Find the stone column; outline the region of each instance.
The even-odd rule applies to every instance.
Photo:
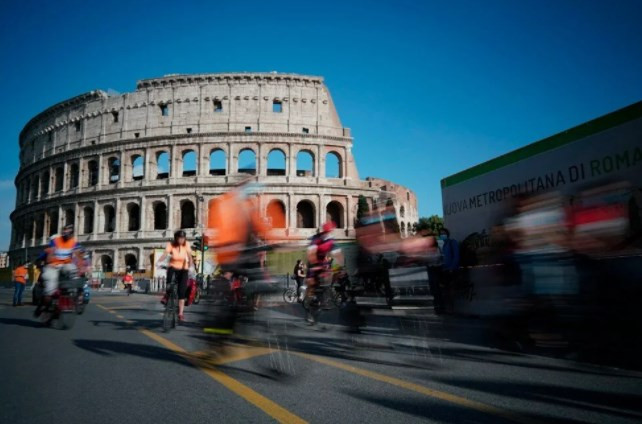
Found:
[[[117,240],[119,238],[119,234],[121,230],[122,221],[121,216],[121,201],[119,197],[116,198],[115,211],[114,236]]]
[[[297,163],[296,156],[298,152],[296,148],[295,148],[291,145],[289,145],[288,150],[288,156],[287,165],[288,169],[287,174],[290,177],[296,177]]]
[[[171,231],[173,232],[176,228],[174,224],[175,223],[174,214],[174,200],[172,195],[171,194],[167,196],[167,228]]]
[[[236,167],[237,160],[235,157],[235,150],[232,143],[228,143],[228,152],[227,156],[228,162],[226,173],[227,175],[234,174],[235,174],[237,170]]]
[[[139,209],[140,215],[140,221],[139,219],[140,224],[139,231],[142,231],[143,233],[147,230],[146,225],[146,197],[141,195],[140,200],[140,205]]]
[[[96,240],[97,238],[98,231],[99,227],[99,220],[98,201],[94,199],[93,214],[93,224],[91,240]]]
[[[144,164],[144,174],[143,179],[145,182],[150,181],[154,178],[155,178],[155,174],[152,178],[152,165],[151,167],[152,155],[150,148],[146,148],[144,152],[144,156],[143,160]],[[132,165],[132,179],[133,177],[133,163]],[[155,161],[155,158],[152,159]]]

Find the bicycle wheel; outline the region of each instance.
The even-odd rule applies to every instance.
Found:
[[[175,328],[176,324],[176,308],[177,306],[175,297],[173,293],[169,298],[167,302],[163,317],[163,330],[166,332],[170,330],[171,328]]]
[[[195,296],[193,300],[193,304],[198,304],[200,301],[201,292],[200,288],[197,288],[196,291]]]
[[[297,292],[296,288],[290,288],[285,290],[284,289],[283,298],[286,303],[292,304],[297,302]]]

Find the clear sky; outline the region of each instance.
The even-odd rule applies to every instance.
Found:
[[[15,205],[14,178],[18,169],[18,132],[31,117],[52,104],[93,89],[133,91],[137,80],[166,74],[238,71],[277,71],[324,76],[344,126],[352,128],[354,152],[361,177],[379,176],[408,186],[418,194],[420,215],[441,214],[440,179],[490,158],[642,99],[642,1],[537,0],[503,1],[294,1],[99,1],[0,1],[0,81],[3,98],[0,104],[0,134],[4,163],[0,170],[0,249],[8,247],[10,232],[9,215]]]

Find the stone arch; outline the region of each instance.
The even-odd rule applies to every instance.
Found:
[[[87,164],[87,186],[90,187],[96,186],[98,184],[99,172],[98,161],[94,159],[90,159]]]
[[[156,201],[152,204],[153,212],[153,230],[166,230],[168,226],[168,219],[167,207],[164,201]]]
[[[125,260],[125,266],[127,271],[137,271],[138,269],[138,259],[136,254],[132,253],[127,253],[124,258]]]
[[[222,176],[227,174],[226,170],[227,166],[226,161],[226,154],[224,150],[220,148],[214,148],[210,151],[209,162],[209,175],[213,175]]]
[[[316,228],[315,211],[315,207],[313,202],[308,200],[301,200],[297,205],[297,228]]]
[[[121,160],[117,157],[113,156],[108,159],[107,163],[108,175],[108,179],[109,177],[108,183],[115,183],[120,180],[121,168]]]
[[[256,154],[254,150],[250,148],[244,148],[240,150],[238,158],[238,165],[237,172],[252,175],[256,175]]]
[[[65,210],[65,218],[64,225],[75,225],[75,213],[73,209],[68,208],[68,209]]]
[[[195,228],[196,224],[195,208],[194,203],[190,200],[182,200],[180,206],[181,215],[180,224],[181,222],[180,228]]]
[[[100,256],[100,264],[102,272],[113,272],[113,260],[111,256],[107,254],[104,254]]]
[[[48,235],[49,237],[57,233],[58,233],[59,218],[59,214],[57,209],[56,209],[49,212],[49,231]]]
[[[405,236],[406,234],[406,224],[405,222],[401,222],[400,227],[400,232],[402,236]]]
[[[400,218],[405,218],[405,206],[402,205],[400,208],[399,212]]]
[[[297,153],[296,164],[297,166],[296,175],[300,177],[304,177],[308,176],[315,177],[315,157],[313,152],[309,150],[301,150]]]
[[[326,178],[343,178],[342,162],[341,155],[337,152],[331,151],[326,154],[325,163],[325,174]]]
[[[35,199],[38,198],[40,182],[40,176],[36,174],[33,178],[31,185],[31,199]]]
[[[137,203],[131,202],[126,205],[127,221],[127,231],[136,231],[140,230],[140,207]]]
[[[130,157],[132,170],[132,174],[131,176],[132,181],[137,181],[143,179],[145,174],[145,168],[144,159],[142,155],[138,154],[135,154]]]
[[[87,206],[83,208],[83,234],[89,234],[93,233],[94,217],[94,211],[92,207],[88,206]]]
[[[79,163],[75,162],[70,165],[69,176],[69,187],[70,189],[74,189],[78,187],[80,179],[80,168]]]
[[[197,176],[197,156],[194,150],[189,149],[182,152],[182,176],[186,177]]]
[[[326,207],[326,220],[331,221],[339,228],[344,228],[345,226],[344,211],[344,207],[340,202],[335,200],[328,203]]]
[[[50,174],[49,171],[45,171],[42,175],[41,192],[41,196],[39,197],[44,197],[49,191],[50,178]]]
[[[59,192],[63,191],[64,183],[64,169],[62,165],[55,167],[54,176],[54,188],[55,192]]]
[[[278,199],[274,199],[269,202],[266,209],[266,214],[273,229],[274,228],[286,228],[286,211],[284,203]]]
[[[115,208],[111,205],[105,205],[103,208],[103,220],[104,218],[103,232],[110,233],[115,231],[115,218],[116,220]]]
[[[168,179],[171,172],[170,154],[166,151],[157,151],[156,154],[156,179]]]
[[[287,161],[285,152],[279,148],[274,148],[268,153],[267,160],[267,176],[285,176],[287,167]]]

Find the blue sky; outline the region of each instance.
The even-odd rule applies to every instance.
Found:
[[[642,1],[455,1],[280,2],[154,1],[4,1],[0,3],[0,58],[0,80],[4,97],[0,105],[0,134],[5,161],[0,174],[0,248],[7,248],[10,235],[9,215],[16,201],[13,180],[18,169],[18,133],[31,116],[59,101],[93,89],[132,91],[137,80],[172,73],[243,71],[274,71],[324,75],[344,126],[351,128],[355,141],[354,150],[361,177],[374,176],[390,179],[412,188],[419,195],[420,215],[441,214],[439,179],[490,158],[642,99]]]

